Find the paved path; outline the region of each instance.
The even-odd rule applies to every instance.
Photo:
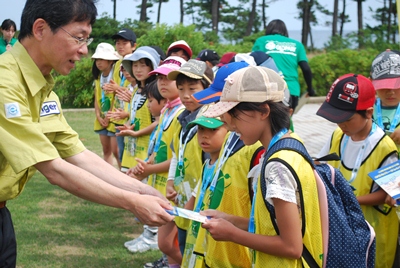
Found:
[[[294,125],[294,130],[303,140],[306,147],[308,151],[312,157],[316,156],[323,146],[329,139],[332,133],[337,126],[337,124],[332,123],[321,117],[316,115],[316,113],[322,103],[323,99],[314,99],[316,100],[311,100],[300,109],[297,113],[292,116],[292,120]]]

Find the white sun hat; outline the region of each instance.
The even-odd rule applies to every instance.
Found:
[[[96,59],[113,60],[119,60],[120,58],[117,54],[114,48],[111,44],[107,43],[100,43],[96,48],[95,52],[92,56],[92,59]]]

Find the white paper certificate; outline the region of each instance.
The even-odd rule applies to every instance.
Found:
[[[173,207],[173,210],[166,210],[168,213],[174,216],[182,217],[188,219],[204,223],[207,218],[207,216],[201,215],[197,212],[181,208],[175,207]]]

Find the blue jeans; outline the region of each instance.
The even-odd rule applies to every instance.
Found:
[[[182,255],[183,257],[186,241],[186,239],[187,231],[178,227],[177,226],[178,232],[178,239],[179,247]]]

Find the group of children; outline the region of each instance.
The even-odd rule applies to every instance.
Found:
[[[94,54],[93,75],[95,79],[95,104],[96,116],[95,131],[100,134],[105,161],[113,164],[113,156],[123,172],[156,188],[176,206],[192,210],[208,217],[204,224],[175,217],[175,221],[160,227],[144,226],[144,234],[124,244],[130,252],[139,252],[159,248],[166,256],[144,267],[262,267],[302,267],[303,245],[307,245],[314,257],[323,253],[321,239],[315,239],[321,232],[318,209],[318,193],[312,169],[300,155],[288,150],[277,152],[267,160],[262,157],[277,140],[290,137],[301,140],[293,131],[291,124],[290,95],[285,81],[271,57],[263,57],[265,53],[254,52],[250,54],[229,53],[221,64],[209,63],[206,59],[216,57],[215,51],[203,50],[195,60],[189,45],[183,40],[172,43],[165,56],[159,47],[144,46],[136,49],[136,35],[129,29],[124,29],[113,36],[118,54],[110,44],[100,43]],[[366,219],[375,228],[377,245],[376,256],[376,267],[393,267],[397,245],[398,221],[392,206],[395,202],[367,176],[369,172],[398,160],[397,146],[400,142],[399,122],[400,112],[400,53],[388,50],[377,56],[372,64],[371,73],[372,82],[362,75],[348,74],[339,78],[333,83],[323,104],[317,114],[339,125],[319,156],[336,152],[341,160],[330,163],[339,169],[353,187]],[[267,203],[275,208],[275,219],[268,213]],[[265,179],[266,192],[260,190],[260,179]],[[321,258],[316,260],[320,267],[324,265]]]

